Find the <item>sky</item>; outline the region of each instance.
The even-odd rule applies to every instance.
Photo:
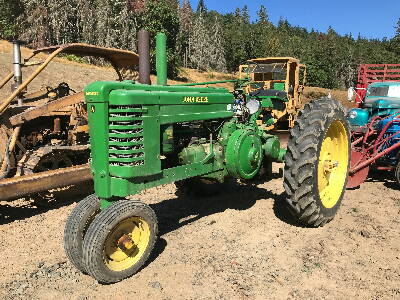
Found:
[[[324,32],[331,26],[340,34],[351,34],[356,38],[359,33],[364,37],[373,39],[392,38],[395,33],[395,27],[400,17],[400,0],[300,0],[249,0],[245,1],[233,0],[204,0],[208,10],[216,10],[221,13],[225,13],[234,12],[237,7],[248,6],[252,21],[257,20],[257,12],[261,4],[264,5],[267,9],[270,20],[276,25],[281,17],[287,19],[291,25],[299,26]],[[197,8],[198,0],[190,0],[194,10]]]

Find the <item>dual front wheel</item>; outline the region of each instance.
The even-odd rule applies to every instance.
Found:
[[[114,283],[133,275],[142,267],[149,257],[155,243],[158,232],[157,218],[153,210],[147,205],[139,201],[121,200],[116,202],[106,209],[100,210],[98,197],[91,195],[81,201],[72,212],[66,223],[64,234],[64,245],[65,251],[72,264],[81,271],[90,275],[102,283]]]

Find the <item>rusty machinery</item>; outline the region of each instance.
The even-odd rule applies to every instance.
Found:
[[[28,86],[49,64],[57,55],[70,54],[80,57],[93,57],[103,59],[115,69],[119,81],[127,79],[135,79],[137,75],[136,69],[139,59],[136,53],[129,51],[78,43],[54,46],[34,50],[26,59],[21,58],[20,42],[13,42],[13,71],[8,73],[0,82],[0,89],[5,87],[8,82],[12,81],[10,95],[0,102],[0,200],[10,199],[73,184],[91,179],[91,174],[88,164],[89,154],[87,116],[83,93],[72,90],[67,83],[63,82],[53,87],[48,87],[32,92],[27,90]],[[27,78],[23,79],[22,69],[33,66],[37,67]],[[47,54],[44,60],[34,61],[41,58],[43,54]]]

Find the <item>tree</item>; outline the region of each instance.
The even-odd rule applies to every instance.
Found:
[[[257,13],[258,17],[258,24],[267,24],[269,20],[266,7],[263,5],[261,5],[260,8]]]
[[[226,72],[226,66],[225,49],[223,33],[222,27],[219,21],[218,17],[215,17],[214,23],[210,31],[213,32],[211,41],[210,45],[211,49],[210,62],[210,66],[211,68],[220,72]]]
[[[24,10],[23,3],[19,0],[0,0],[0,38],[11,39],[17,38],[20,33],[19,31],[20,25],[20,21],[21,21],[20,17]]]
[[[262,4],[257,13],[258,17],[257,22],[252,25],[252,39],[254,40],[253,53],[253,57],[262,57],[269,56],[274,53],[278,52],[277,47],[279,43],[275,37],[276,35],[274,26],[267,20],[269,20],[266,8]]]
[[[398,20],[395,28],[396,30],[395,39],[400,39],[400,17],[399,20]]]
[[[177,40],[177,48],[183,61],[183,66],[187,68],[189,64],[190,46],[189,40],[191,31],[192,29],[193,11],[189,0],[184,0],[182,7],[179,11],[179,24],[180,22],[179,32]]]
[[[393,39],[387,43],[388,45],[389,51],[392,51],[400,55],[400,18],[399,18],[396,24],[395,29],[395,35]]]
[[[231,72],[237,71],[239,65],[251,58],[273,56],[289,56],[297,58],[308,66],[308,84],[328,88],[343,88],[352,84],[356,77],[357,67],[360,63],[400,63],[400,18],[395,27],[395,35],[392,39],[370,40],[360,34],[356,39],[350,35],[340,36],[332,27],[325,33],[292,25],[282,17],[277,26],[271,23],[265,6],[259,6],[257,22],[251,22],[247,6],[224,15],[216,11],[207,11],[204,0],[198,0],[197,12],[193,12],[189,0],[184,0],[181,8],[178,0],[0,0],[0,34],[2,38],[11,39],[17,37],[24,39],[34,47],[73,42],[83,42],[132,50],[136,49],[136,34],[139,28],[148,29],[151,33],[152,64],[154,72],[155,34],[161,31],[168,34],[168,55],[169,77],[177,76],[179,66],[192,67],[204,70],[212,69],[221,71],[225,69]]]
[[[25,13],[25,17],[23,25],[23,32],[21,35],[22,39],[26,40],[34,47],[43,47],[49,45],[51,42],[52,37],[51,28],[49,25],[50,19],[50,14],[48,6],[48,0],[24,0]]]
[[[244,22],[248,24],[250,23],[250,17],[248,7],[249,6],[245,5],[242,10],[242,17]]]
[[[77,16],[79,20],[79,28],[81,34],[80,41],[90,44],[97,44],[97,40],[98,36],[97,31],[97,24],[95,14],[96,16],[95,5],[95,0],[78,0],[77,7]]]
[[[207,10],[206,6],[204,2],[204,0],[199,0],[196,12],[198,13],[196,14],[203,14],[207,12]]]
[[[155,64],[154,56],[155,50],[154,38],[157,33],[162,32],[167,33],[168,67],[168,73],[171,78],[178,76],[179,58],[179,54],[177,50],[177,44],[176,44],[179,31],[179,20],[178,11],[173,7],[169,1],[165,1],[149,0],[147,4],[138,28],[145,28],[150,32],[153,38],[151,39],[152,59],[153,71]]]
[[[189,40],[190,49],[189,60],[192,67],[201,70],[206,70],[210,68],[210,59],[212,51],[210,45],[210,37],[206,26],[204,17],[202,12],[195,19]]]
[[[79,38],[79,32],[77,14],[77,2],[70,0],[60,0],[56,1],[48,1],[47,6],[49,16],[48,21],[49,21],[48,25],[50,29],[50,44],[63,44],[77,41]]]
[[[229,19],[225,27],[225,35],[226,47],[225,52],[229,55],[229,59],[227,62],[227,70],[233,72],[237,71],[239,65],[245,63],[248,59],[253,58],[255,47],[256,41],[252,33],[252,25],[248,21],[248,15],[245,8],[243,15],[241,9],[237,8],[234,15],[229,16]]]

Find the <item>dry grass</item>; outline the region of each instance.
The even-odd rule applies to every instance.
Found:
[[[331,93],[331,97],[341,102],[345,107],[350,108],[355,107],[355,106],[354,102],[349,102],[347,98],[347,91],[339,90],[331,90],[323,88],[315,87],[305,87],[303,96],[304,101],[303,102],[305,103],[315,99],[318,99],[327,96]]]
[[[116,75],[111,67],[100,67],[89,64],[68,60],[65,58],[55,58],[52,62],[31,85],[31,91],[39,88],[43,85],[55,86],[62,81],[68,82],[73,89],[81,90],[87,84],[93,81],[100,80],[112,80],[116,78]],[[201,82],[229,80],[238,78],[235,74],[231,74],[209,71],[202,71],[186,68],[181,68],[178,80],[169,80],[168,83],[173,84]],[[353,104],[347,101],[347,91],[331,90],[315,87],[305,87],[303,99],[306,102],[326,96],[331,92],[332,97],[340,101],[347,107],[353,107]],[[4,76],[12,70],[11,58],[12,50],[12,44],[4,40],[0,40],[0,77]],[[227,88],[229,90],[233,90],[233,83],[220,83],[212,86]],[[22,53],[23,57],[28,57],[33,51],[22,46]],[[24,69],[26,72],[25,77],[35,69],[31,68]],[[37,57],[38,60],[44,59],[46,55],[40,53]],[[156,76],[152,75],[150,80],[156,83]],[[3,88],[0,95],[4,96],[5,92]],[[10,90],[6,88],[7,92]]]

